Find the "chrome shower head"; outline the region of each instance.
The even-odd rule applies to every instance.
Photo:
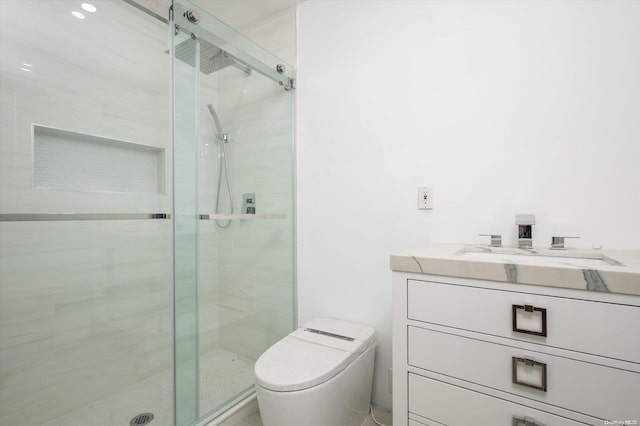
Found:
[[[203,39],[198,39],[200,47],[200,71],[207,75],[215,72],[232,65],[236,65],[236,61],[221,49]],[[177,58],[191,66],[195,66],[196,40],[189,38],[175,46],[175,54]]]

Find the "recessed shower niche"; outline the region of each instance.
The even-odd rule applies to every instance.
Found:
[[[33,156],[33,187],[37,189],[101,192],[165,193],[165,164],[166,160],[165,149],[116,139],[32,124]]]

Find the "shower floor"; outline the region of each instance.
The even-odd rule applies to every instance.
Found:
[[[44,423],[43,426],[114,426],[127,425],[134,416],[147,412],[153,413],[155,417],[149,426],[167,426],[173,424],[173,373],[171,369],[167,369],[109,396]],[[246,359],[226,350],[215,349],[201,355],[200,360],[199,406],[201,415],[208,413],[234,397],[253,382],[253,360]],[[178,401],[179,405],[188,401]]]

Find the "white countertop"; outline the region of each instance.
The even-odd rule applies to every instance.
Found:
[[[528,284],[624,294],[640,295],[640,251],[593,250],[579,249],[553,250],[546,248],[521,249],[510,247],[492,247],[484,245],[460,244],[432,244],[428,246],[405,250],[392,254],[390,260],[391,269],[396,271],[488,280],[521,284]]]

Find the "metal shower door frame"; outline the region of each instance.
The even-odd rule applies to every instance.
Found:
[[[293,72],[280,64],[268,65],[260,61],[246,53],[239,48],[229,43],[221,37],[198,23],[191,22],[187,17],[187,11],[179,2],[172,5],[174,23],[183,31],[189,32],[196,37],[201,38],[212,44],[225,52],[234,60],[252,70],[257,72],[281,85],[287,90],[293,89],[294,79]]]

